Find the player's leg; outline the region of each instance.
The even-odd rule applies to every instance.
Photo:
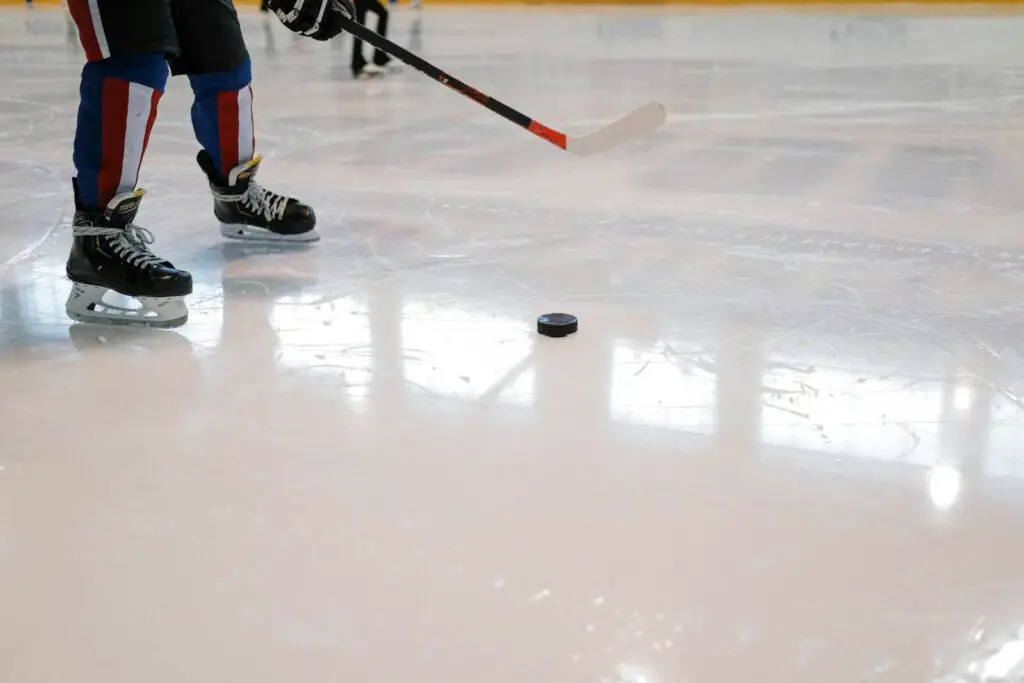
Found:
[[[379,0],[367,0],[369,5],[369,9],[377,15],[377,25],[376,32],[381,36],[386,38],[388,31],[389,9]],[[387,53],[379,49],[375,49],[373,59],[373,63],[378,66],[383,67],[388,66],[392,59]]]
[[[232,238],[283,241],[315,241],[315,214],[311,208],[295,199],[269,191],[257,183],[255,178],[261,159],[255,152],[250,61],[235,9],[229,0],[172,0],[172,12],[181,49],[180,57],[171,60],[172,73],[188,75],[194,94],[192,117],[194,131],[202,148],[197,159],[209,180],[214,199],[214,212],[221,225],[222,234]]]
[[[165,55],[177,50],[167,0],[134,0],[128,3],[111,0],[69,0],[68,4],[88,61],[81,73],[80,98],[73,152],[76,215],[73,224],[73,245],[67,265],[67,275],[74,284],[66,308],[72,318],[92,322],[116,322],[171,326],[184,323],[188,315],[182,299],[192,290],[192,276],[150,253],[151,233],[133,224],[143,192],[136,187],[139,171],[168,75]],[[102,303],[109,290],[137,299],[142,308],[124,308]]]
[[[363,41],[357,37],[353,35],[352,43],[351,70],[354,78],[359,78],[363,76],[363,73],[368,63],[363,54]],[[354,0],[354,4],[356,11],[355,19],[360,24],[365,25],[367,14],[367,4],[366,0]]]
[[[379,49],[375,49],[373,54],[372,63],[368,63],[362,53],[363,41],[353,38],[352,71],[355,78],[359,79],[374,78],[382,76],[398,69],[391,64],[392,58],[386,53]],[[389,10],[380,0],[355,0],[357,22],[367,26],[367,18],[370,13],[377,15],[376,32],[386,38],[388,26]]]

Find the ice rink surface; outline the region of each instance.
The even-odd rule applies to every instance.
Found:
[[[448,10],[396,11],[391,35],[467,81],[552,126],[580,133],[653,98],[668,105],[670,122],[654,136],[601,157],[573,159],[414,72],[370,84],[349,80],[349,43],[302,43],[254,13],[243,16],[256,71],[256,121],[264,184],[315,205],[324,241],[302,250],[224,242],[217,232],[189,121],[188,82],[171,81],[141,178],[148,193],[138,220],[157,234],[156,250],[196,275],[191,322],[172,333],[72,326],[63,313],[71,199],[70,160],[80,55],[59,12],[0,13],[0,680],[4,683],[259,683],[343,681],[374,683],[961,683],[1022,681],[1024,667],[1024,20],[1015,17],[818,15],[777,10]],[[580,333],[558,341],[535,336],[535,316],[562,309],[580,316]]]

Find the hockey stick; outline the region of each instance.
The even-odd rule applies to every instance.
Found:
[[[665,107],[658,102],[650,102],[602,128],[581,136],[570,136],[548,127],[541,123],[453,77],[422,58],[399,46],[354,20],[342,16],[341,20],[347,32],[396,58],[539,137],[564,150],[579,155],[589,155],[602,152],[652,132],[666,121]]]

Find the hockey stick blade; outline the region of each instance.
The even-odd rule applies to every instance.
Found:
[[[666,120],[666,111],[664,106],[657,102],[650,102],[604,127],[587,134],[579,136],[567,136],[565,149],[574,154],[585,156],[603,152],[648,134],[664,124]]]
[[[345,16],[337,2],[334,6],[340,15],[340,21],[345,30],[370,45],[394,57],[471,100],[561,149],[583,156],[590,155],[605,151],[651,132],[666,121],[665,107],[658,102],[651,102],[603,128],[581,136],[568,136],[541,123],[450,75],[421,57],[394,43],[356,21]]]

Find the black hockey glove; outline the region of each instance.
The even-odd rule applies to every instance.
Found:
[[[342,32],[343,28],[339,19],[343,17],[353,19],[355,15],[355,9],[352,0],[268,0],[267,6],[287,28],[296,33],[321,41],[329,40]]]

